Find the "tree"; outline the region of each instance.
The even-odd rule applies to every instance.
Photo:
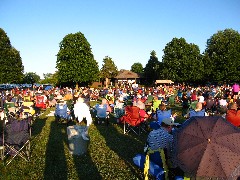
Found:
[[[0,83],[20,83],[23,77],[23,73],[24,69],[20,55],[19,51],[16,50],[11,44],[9,38],[3,29],[0,28],[0,65],[1,63],[0,70]]]
[[[53,73],[49,73],[43,74],[44,78],[44,79],[40,81],[42,85],[43,84],[51,84],[55,86],[58,84],[58,80],[57,76],[58,72],[56,70],[56,72],[52,74]]]
[[[23,79],[23,83],[31,84],[38,83],[39,83],[40,80],[40,76],[38,75],[34,72],[27,72],[29,73],[25,73]]]
[[[240,68],[240,34],[236,31],[232,29],[226,29],[223,31],[219,31],[208,39],[207,42],[207,46],[205,50],[204,57],[204,62],[206,71],[206,75],[207,77],[211,77],[212,81],[226,81],[228,82],[239,81],[240,77],[240,72],[239,74]]]
[[[151,55],[149,60],[144,69],[144,76],[146,80],[146,84],[150,85],[154,84],[155,80],[157,80],[159,78],[159,74],[160,62],[159,63],[158,59],[156,55],[156,53],[154,50],[150,52],[150,56]]]
[[[163,58],[163,76],[167,79],[169,79],[178,82],[197,82],[201,80],[203,75],[204,68],[202,60],[202,57],[198,46],[194,44],[188,44],[184,38],[173,38],[171,42],[170,42],[165,46]]]
[[[118,70],[111,57],[105,56],[104,60],[103,58],[103,63],[102,67],[100,71],[100,76],[101,78],[105,78],[106,82],[106,87],[108,87],[108,80],[109,78],[113,78],[118,74]]]
[[[94,60],[94,57],[91,50],[89,42],[87,40],[81,32],[78,32],[78,33],[66,35],[60,43],[60,49],[57,55],[57,58],[56,67],[58,70],[58,79],[60,84],[65,85],[74,85],[79,83],[82,84],[87,85],[96,80],[98,80],[99,74],[98,64],[96,60]]]
[[[131,71],[137,73],[142,74],[143,72],[143,67],[141,63],[137,62],[138,63],[134,63],[131,67]]]

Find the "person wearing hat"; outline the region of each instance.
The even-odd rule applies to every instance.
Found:
[[[167,151],[166,156],[167,159],[170,160],[172,156],[173,140],[173,136],[171,133],[173,126],[176,126],[180,124],[176,123],[175,123],[173,118],[164,118],[160,126],[157,121],[156,123],[155,121],[150,123],[150,128],[153,129],[149,134],[147,138],[147,141],[144,150],[146,152],[149,150],[157,151],[156,152],[150,155],[150,160],[155,163],[162,167],[162,161],[158,150],[160,149],[164,149]]]

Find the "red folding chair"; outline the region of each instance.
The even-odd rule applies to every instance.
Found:
[[[143,119],[140,115],[140,111],[139,107],[135,106],[126,106],[125,110],[125,114],[122,118],[122,119],[124,123],[124,134],[126,134],[130,132],[131,131],[133,131],[135,134],[140,135],[141,132],[144,131],[145,131],[143,127],[143,122],[145,122],[141,119]]]
[[[40,109],[46,109],[46,103],[44,101],[44,96],[38,95],[40,96],[36,96],[36,102],[35,107],[39,108]]]

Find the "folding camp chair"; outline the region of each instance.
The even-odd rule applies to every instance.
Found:
[[[164,149],[159,148],[158,150],[152,150],[148,148],[146,155],[146,157],[144,165],[144,179],[147,180],[148,180],[150,167],[150,155],[155,153],[159,152],[160,158],[161,158],[159,164],[161,164],[163,169],[163,172],[161,171],[157,173],[152,173],[152,175],[156,176],[157,179],[163,179],[168,180],[169,178],[168,166],[166,162],[166,158],[165,156]]]
[[[46,103],[44,101],[44,96],[40,95],[37,95],[36,98],[35,104],[36,114],[39,115],[40,115],[41,111],[42,110],[46,110]]]
[[[131,131],[133,131],[135,134],[140,135],[141,132],[145,131],[144,126],[143,116],[142,118],[140,115],[140,108],[136,106],[126,106],[125,110],[125,114],[122,118],[122,119],[124,123],[124,134],[126,134],[130,132]]]
[[[22,115],[24,115],[26,117],[33,116],[35,113],[34,106],[33,108],[34,104],[33,102],[23,102],[21,108],[20,107]]]
[[[95,108],[94,106],[94,111],[96,115],[96,119],[98,124],[100,124],[104,122],[106,122],[106,125],[110,124],[109,123],[109,114],[107,104],[102,105],[98,104],[96,104]]]
[[[37,97],[36,95],[36,100],[35,107],[42,109],[46,109],[46,103],[44,101],[44,96],[38,95]]]
[[[146,157],[144,165],[144,180],[148,180],[149,176],[150,175],[155,176],[156,179],[161,180],[175,179],[176,180],[190,180],[190,178],[184,177],[184,173],[182,171],[177,177],[173,172],[172,173],[173,169],[169,168],[166,157],[164,149],[160,148],[156,150],[151,150],[149,147],[146,152]],[[154,154],[154,153],[158,153],[160,157],[158,158],[161,158],[157,160],[161,162],[156,163],[158,164],[152,163],[155,164],[155,169],[150,169],[152,168],[150,160],[150,156]]]
[[[61,122],[61,120],[66,120],[67,122],[68,123],[71,118],[71,116],[69,112],[67,104],[58,103],[56,106],[55,113],[54,113],[56,121],[57,122]]]
[[[4,104],[4,108],[5,112],[9,113],[8,112],[10,113],[11,112],[15,113],[16,111],[15,103],[13,102],[5,102]]]
[[[163,119],[168,118],[170,118],[172,116],[172,112],[170,108],[169,110],[163,110],[165,111],[159,110],[157,110],[156,114],[158,123],[161,124]]]
[[[203,109],[200,111],[196,111],[193,109],[192,108],[189,112],[189,116],[190,118],[196,116],[205,116],[205,109]]]
[[[31,97],[29,95],[25,95],[23,98],[23,101],[27,102],[31,101]]]
[[[19,120],[15,118],[9,118],[8,121],[4,127],[2,145],[3,145],[1,154],[2,156],[2,160],[4,161],[5,165],[8,165],[18,156],[25,160],[25,161],[29,161],[30,159],[30,148],[31,128],[31,118],[27,118]]]
[[[193,101],[190,103],[189,110],[192,109],[196,109],[196,104],[197,106],[198,101]]]

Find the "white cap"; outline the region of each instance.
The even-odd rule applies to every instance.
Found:
[[[179,125],[179,123],[174,123],[174,119],[172,118],[166,118],[162,120],[162,122],[168,125]]]

